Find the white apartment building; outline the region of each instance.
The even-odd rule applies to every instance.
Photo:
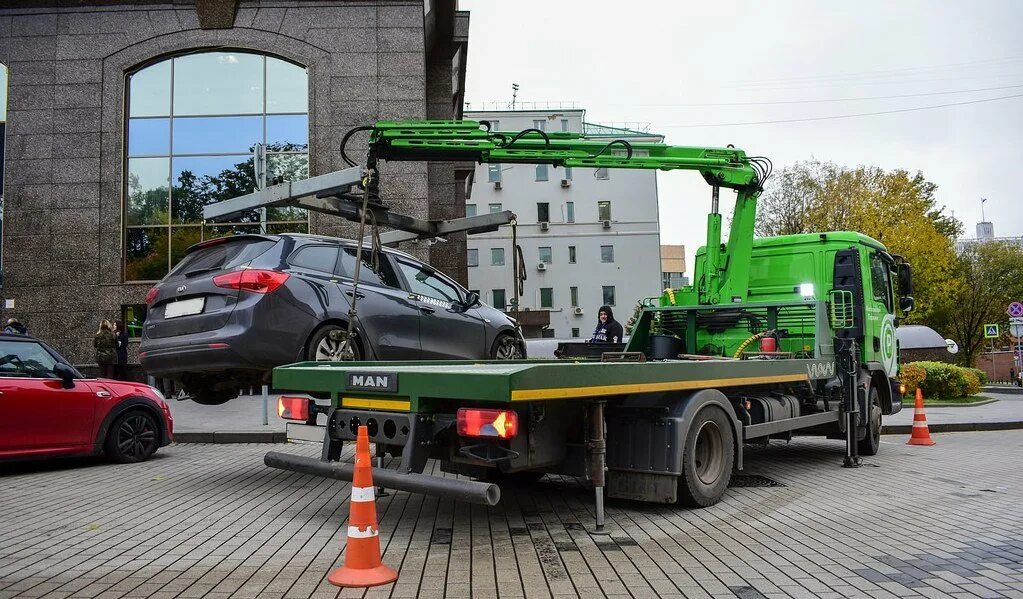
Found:
[[[595,326],[600,305],[612,305],[617,320],[625,324],[638,300],[661,293],[661,271],[656,170],[557,168],[547,165],[477,165],[470,199],[466,199],[466,215],[511,210],[517,215],[517,241],[522,250],[527,277],[519,304],[520,310],[548,310],[551,324],[541,334],[546,337],[589,339]],[[504,226],[498,231],[468,237],[468,283],[489,304],[512,311],[513,286],[512,229]],[[537,128],[547,131],[583,132],[598,139],[661,143],[664,137],[623,128],[585,123],[584,109],[557,110],[465,111],[466,119],[491,121],[494,130],[509,131]]]

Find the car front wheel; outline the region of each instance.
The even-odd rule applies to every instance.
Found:
[[[141,410],[131,410],[117,418],[108,432],[105,444],[105,453],[111,460],[121,463],[133,463],[147,460],[157,450],[160,440],[160,429],[154,417],[148,412]]]

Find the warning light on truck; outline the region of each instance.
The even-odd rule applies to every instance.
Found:
[[[281,396],[278,401],[278,415],[283,419],[305,421],[309,421],[310,411],[310,399],[301,397],[291,397]]]
[[[472,437],[508,439],[515,437],[518,432],[518,420],[516,412],[509,410],[477,409],[472,408],[460,408],[457,412],[457,431],[460,436]]]

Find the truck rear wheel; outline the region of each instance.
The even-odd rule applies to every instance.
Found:
[[[734,458],[734,434],[727,415],[720,407],[711,405],[700,410],[690,424],[684,449],[682,468],[682,475],[679,481],[679,502],[690,507],[707,507],[718,502],[727,488],[730,481]]]

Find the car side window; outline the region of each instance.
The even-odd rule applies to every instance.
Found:
[[[409,291],[414,294],[448,302],[461,302],[461,295],[456,287],[433,273],[417,265],[400,260],[398,264],[409,285]]]
[[[0,341],[0,377],[37,378],[58,378],[53,370],[58,361],[44,348],[39,343],[27,342]]]
[[[337,246],[325,245],[311,245],[300,248],[289,257],[289,263],[293,266],[309,269],[328,274],[333,274],[335,269],[339,249]]]
[[[360,271],[360,283],[401,289],[401,285],[388,256],[383,253],[378,253],[375,265],[372,251],[364,248],[361,259],[362,267]],[[341,254],[341,258],[336,274],[348,278],[354,278],[357,248],[344,248]]]

